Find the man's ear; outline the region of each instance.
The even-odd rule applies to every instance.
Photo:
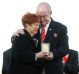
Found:
[[[52,10],[50,13],[51,16],[52,12]]]

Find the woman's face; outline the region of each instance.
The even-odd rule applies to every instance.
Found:
[[[33,36],[33,35],[37,34],[38,29],[39,27],[39,23],[33,23],[35,24],[27,25],[26,23],[27,28],[26,28],[29,33]]]

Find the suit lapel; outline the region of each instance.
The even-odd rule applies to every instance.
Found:
[[[55,25],[53,20],[52,19],[48,28],[45,40],[45,42],[50,42],[51,38],[55,37],[53,36],[54,32],[54,25]]]

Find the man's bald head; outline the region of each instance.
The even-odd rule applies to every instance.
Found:
[[[41,11],[44,10],[42,11],[46,10],[51,14],[52,13],[51,6],[46,2],[41,2],[38,6],[37,8],[37,12],[41,10]]]

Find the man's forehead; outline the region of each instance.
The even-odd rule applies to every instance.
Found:
[[[43,10],[47,9],[46,10],[49,8],[47,6],[41,5],[43,6],[39,6],[37,9],[38,11]]]
[[[39,13],[42,14],[47,14],[48,13],[48,9],[45,7],[41,7],[37,9],[36,13],[39,14]]]

